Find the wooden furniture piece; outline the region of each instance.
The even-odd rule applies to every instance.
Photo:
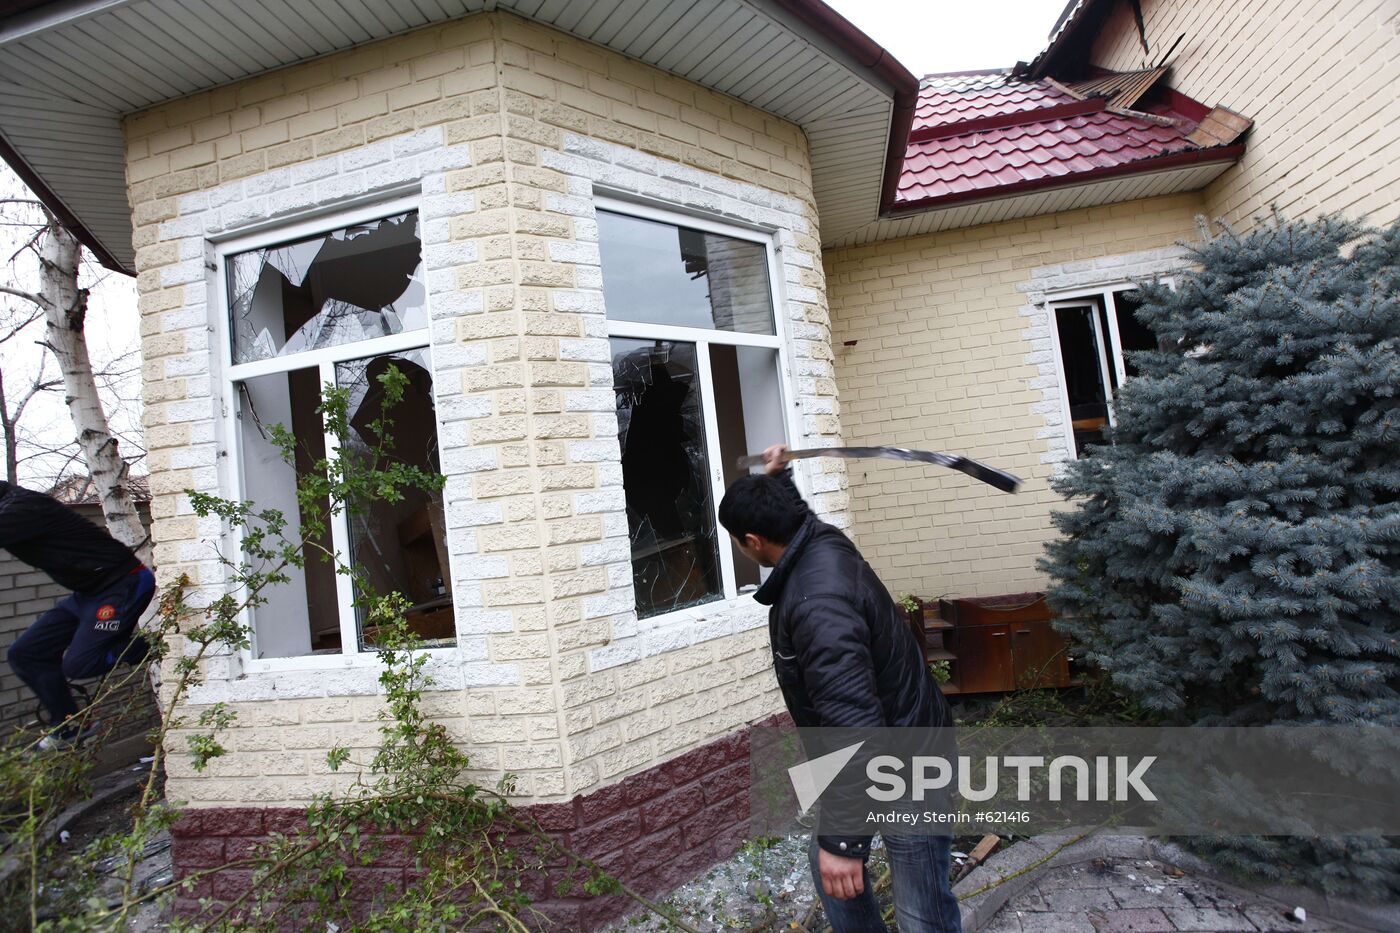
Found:
[[[952,682],[944,692],[977,693],[1073,686],[1069,667],[1068,642],[1049,625],[1053,614],[1046,603],[1043,592],[992,597],[939,600],[940,620],[949,627],[943,632],[952,661]]]
[[[927,662],[944,661],[952,662],[957,659],[945,642],[945,638],[952,625],[941,618],[938,604],[924,602],[915,598],[916,606],[911,610],[901,605],[899,611],[914,633]],[[961,692],[956,684],[950,681],[939,684],[944,694],[953,694]]]
[[[446,549],[444,520],[441,501],[435,498],[416,510],[400,523],[397,530],[407,573],[405,582],[406,596],[416,601],[425,601],[440,595],[451,596],[451,577]],[[440,581],[444,592],[436,592],[434,584]]]

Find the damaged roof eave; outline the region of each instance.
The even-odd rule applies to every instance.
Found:
[[[1162,165],[1163,159],[1144,160],[1147,166],[1133,172],[1086,177],[1087,173],[1056,177],[1055,183],[1011,193],[1002,188],[976,192],[977,197],[965,196],[957,200],[934,198],[913,202],[901,210],[885,213],[879,220],[844,235],[832,248],[842,249],[1020,219],[1026,219],[1154,197],[1201,191],[1236,163],[1228,154],[1222,159]]]
[[[1191,150],[1065,175],[1026,180],[992,187],[898,203],[884,213],[886,218],[895,218],[914,213],[970,204],[975,202],[997,200],[1061,188],[1075,187],[1140,174],[1145,174],[1198,165],[1219,164],[1229,165],[1237,161],[1244,154],[1245,146],[1243,142],[1219,147]]]
[[[171,35],[136,34],[130,25],[137,16],[187,14],[183,0],[50,0],[0,22],[0,91],[0,154],[106,267],[131,275],[134,263],[123,157],[122,117],[143,109],[429,25],[492,10],[519,15],[692,80],[698,77],[668,65],[663,53],[638,42],[639,29],[628,25],[670,18],[675,29],[678,7],[665,0],[646,0],[621,27],[605,31],[596,25],[620,10],[623,0],[595,0],[587,17],[564,17],[564,4],[541,5],[520,0],[439,0],[442,17],[412,19],[417,7],[404,7],[393,15],[408,26],[365,29],[352,41],[280,58],[242,32],[256,12],[237,4],[219,8],[226,34],[185,29],[182,59],[201,58],[190,42],[218,46],[222,67],[206,63],[200,71],[226,78],[212,82],[170,52]],[[823,235],[833,237],[877,219],[894,199],[918,92],[918,80],[883,49],[819,0],[717,0],[727,21],[763,41],[793,43],[823,75],[840,82],[847,105],[837,109],[804,97],[802,85],[775,92],[748,72],[727,67],[724,57],[738,41],[703,24],[685,29],[688,42],[711,43],[709,80],[696,82],[801,126],[811,142],[812,175]],[[282,18],[327,16],[320,0],[264,0]],[[124,47],[60,56],[57,49],[80,50],[111,28],[122,30]],[[884,129],[877,136],[843,134],[840,128],[853,112]],[[80,136],[93,142],[82,154],[66,154],[50,141],[55,136]],[[161,60],[161,78],[151,78],[141,61]],[[50,67],[25,70],[30,61],[56,62]],[[150,91],[163,82],[171,88],[162,95]],[[746,87],[729,86],[743,73]]]

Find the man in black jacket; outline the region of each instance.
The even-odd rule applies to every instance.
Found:
[[[0,547],[74,592],[37,619],[8,649],[7,657],[13,671],[39,698],[56,729],[38,743],[42,750],[70,746],[80,740],[79,726],[67,721],[78,712],[67,681],[104,675],[120,662],[138,663],[148,651],[145,639],[136,634],[136,624],[154,595],[154,575],[129,548],[72,509],[49,496],[0,481]]]
[[[770,606],[769,630],[776,672],[787,707],[797,727],[912,727],[929,729],[953,724],[949,706],[929,675],[915,637],[900,618],[890,594],[848,538],[808,510],[781,459],[783,445],[766,450],[766,473],[739,478],[729,489],[720,505],[719,518],[743,554],[772,570],[755,599]],[[901,933],[960,933],[960,911],[949,886],[950,836],[882,835],[892,868],[897,925]],[[834,933],[862,933],[886,930],[865,869],[872,836],[814,835],[810,853],[813,875]]]

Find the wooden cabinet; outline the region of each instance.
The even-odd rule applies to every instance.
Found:
[[[940,615],[950,626],[944,634],[945,643],[952,656],[952,692],[977,693],[1072,685],[1069,668],[1068,642],[1050,626],[1051,613],[1041,593],[967,599],[941,600]]]
[[[947,636],[956,660],[953,664],[952,681],[957,684],[960,693],[977,693],[1008,690],[1015,681],[1008,625],[954,626]]]

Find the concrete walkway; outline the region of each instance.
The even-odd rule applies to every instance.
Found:
[[[1284,916],[1292,908],[1249,893],[1228,890],[1212,882],[1154,860],[1096,858],[1087,864],[1062,866],[1037,874],[1025,890],[1011,898],[979,933],[1168,933],[1172,931],[1293,931],[1312,933],[1348,929],[1310,918],[1302,923]]]
[[[1241,888],[1216,875],[1208,864],[1173,845],[1138,835],[1046,835],[1019,842],[992,857],[954,887],[961,900],[964,930],[968,933],[1134,933],[1298,931],[1302,933],[1400,930],[1400,904],[1376,905],[1332,899],[1309,889],[1280,886]],[[1298,906],[1305,909],[1306,921],[1289,917]]]

